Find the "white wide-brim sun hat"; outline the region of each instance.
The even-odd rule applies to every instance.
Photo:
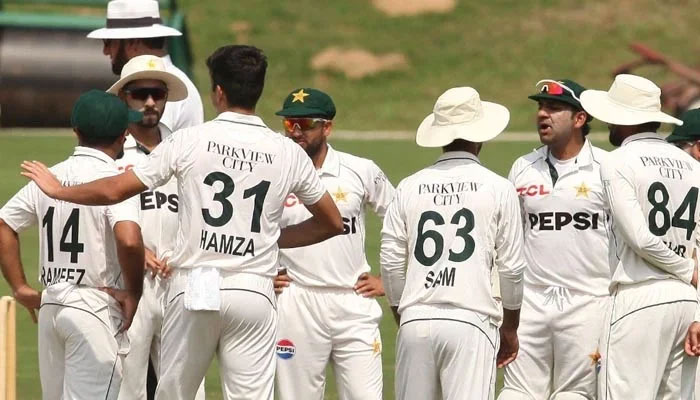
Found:
[[[470,87],[459,87],[449,89],[438,98],[431,114],[424,119],[418,128],[415,142],[422,147],[442,147],[457,139],[461,139],[473,142],[484,142],[492,139],[499,135],[508,125],[510,114],[507,108],[499,104],[482,101],[477,91]]]
[[[106,27],[95,30],[89,33],[87,37],[93,39],[127,39],[181,36],[181,32],[173,28],[163,25],[160,16],[157,0],[113,0],[108,3],[106,21]]]
[[[580,95],[581,104],[585,111],[597,119],[610,124],[627,126],[643,124],[649,122],[657,122],[683,125],[682,121],[661,111],[661,89],[651,81],[640,76],[625,74],[621,74],[616,76],[608,91],[594,90],[586,90]]]
[[[161,58],[151,55],[141,55],[133,58],[126,63],[123,68],[121,74],[120,79],[107,90],[107,92],[117,95],[122,88],[127,84],[136,80],[149,79],[158,80],[164,82],[168,90],[168,101],[177,101],[184,100],[188,95],[188,91],[186,85],[180,78],[173,74],[166,71],[164,62]]]

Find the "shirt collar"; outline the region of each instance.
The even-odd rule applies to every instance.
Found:
[[[173,65],[172,60],[169,54],[164,55],[166,56],[161,57],[161,58],[166,66],[171,66]]]
[[[334,176],[339,176],[340,170],[340,161],[337,152],[327,143],[327,152],[323,163],[319,171],[319,175],[328,174]]]
[[[585,139],[584,143],[577,156],[575,162],[577,167],[581,167],[589,165],[594,161],[597,161],[594,156],[591,142],[586,138]],[[548,146],[542,146],[534,150],[538,153],[538,154],[541,159],[545,161],[549,154],[549,150]]]
[[[639,141],[663,141],[665,144],[666,142],[663,137],[658,134],[654,132],[644,132],[629,136],[622,141],[621,147],[632,142]]]
[[[222,121],[240,124],[260,127],[267,128],[266,124],[265,124],[261,118],[256,115],[252,115],[242,114],[230,111],[225,111],[218,115],[215,119],[215,121]]]
[[[147,155],[151,152],[144,146],[137,142],[133,135],[130,133],[126,135],[126,140],[124,144],[124,150],[135,148],[143,153]],[[173,133],[171,130],[161,122],[159,122],[158,125],[161,137],[161,142],[165,140],[169,136]]]
[[[469,152],[461,151],[448,151],[450,152],[445,152],[439,156],[435,164],[446,162],[454,160],[469,160],[481,164],[477,156]]]
[[[74,152],[72,156],[75,157],[88,157],[95,158],[110,165],[114,165],[114,160],[109,156],[105,153],[99,150],[92,148],[81,146],[76,146]]]

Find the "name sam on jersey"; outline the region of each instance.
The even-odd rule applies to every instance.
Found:
[[[450,205],[463,204],[465,199],[465,193],[470,192],[476,192],[479,188],[479,184],[475,182],[464,181],[460,182],[438,183],[427,183],[419,184],[418,189],[418,195],[432,194],[432,200],[435,205],[440,206],[446,206]]]
[[[222,160],[222,164],[225,168],[229,169],[252,172],[255,165],[262,163],[271,165],[277,156],[275,154],[267,153],[249,149],[236,147],[209,141],[207,147],[207,152],[215,153],[224,156]]]
[[[660,176],[666,178],[683,180],[683,171],[693,171],[693,167],[691,163],[685,160],[681,160],[668,157],[650,156],[638,156],[644,167],[651,167],[658,168],[658,172]]]

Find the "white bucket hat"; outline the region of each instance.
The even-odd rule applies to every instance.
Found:
[[[438,98],[431,114],[424,119],[417,130],[416,141],[419,146],[426,147],[442,147],[457,139],[462,139],[473,142],[484,142],[496,137],[506,128],[510,116],[507,107],[494,103],[481,101],[478,92],[470,87],[458,87],[449,89]]]
[[[180,78],[173,74],[166,71],[165,66],[162,59],[156,56],[148,55],[141,55],[133,58],[126,63],[123,68],[119,80],[106,91],[108,92],[117,95],[122,88],[130,82],[142,79],[151,79],[163,81],[168,89],[168,101],[178,101],[183,100],[187,97],[188,93],[186,85]]]
[[[632,125],[637,125],[649,122],[661,122],[682,125],[682,121],[662,112],[660,99],[661,89],[651,81],[640,76],[625,74],[621,74],[616,76],[608,92],[597,90],[585,90],[580,97],[582,106],[585,111],[597,119],[610,124],[627,126]]]
[[[111,0],[107,6],[106,27],[95,30],[89,33],[87,37],[93,39],[125,39],[148,38],[174,36],[179,36],[183,34],[174,28],[163,25],[159,12],[159,5],[157,0]]]

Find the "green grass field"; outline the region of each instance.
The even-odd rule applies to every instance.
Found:
[[[15,192],[25,184],[25,179],[19,175],[19,164],[26,159],[36,159],[51,164],[61,161],[70,154],[75,143],[71,137],[8,137],[0,135],[0,146],[3,156],[0,160],[0,180],[4,183],[0,187],[0,204],[4,204]],[[431,163],[439,154],[438,150],[419,149],[413,142],[391,141],[331,141],[335,148],[375,160],[395,185],[404,177]],[[18,383],[19,399],[25,400],[40,399],[41,390],[39,383],[37,348],[37,330],[25,310],[19,309],[18,314]],[[520,155],[532,150],[538,143],[494,143],[485,145],[481,155],[482,163],[502,175],[506,175],[513,161]],[[381,325],[384,348],[383,354],[384,372],[384,393],[386,399],[393,399],[394,358],[396,327],[383,299],[380,299],[385,312]],[[37,231],[34,227],[21,235],[22,257],[28,279],[35,287],[39,287],[36,281],[37,269]],[[369,261],[376,272],[378,261],[380,220],[371,214],[367,223],[367,237],[366,246]],[[221,399],[218,372],[215,364],[208,373],[206,387],[209,399]],[[326,399],[337,399],[333,389],[333,379],[329,378]],[[0,295],[9,294],[9,287],[0,279]]]

